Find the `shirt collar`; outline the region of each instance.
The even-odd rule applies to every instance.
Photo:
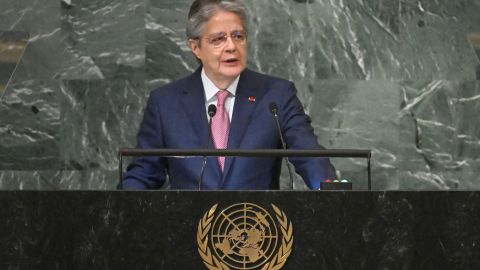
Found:
[[[207,102],[214,98],[219,90],[214,84],[208,77],[205,72],[204,68],[202,68],[201,77],[203,85],[204,86],[205,98]],[[239,82],[240,75],[238,75],[236,79],[230,84],[227,89],[230,94],[230,95],[235,96],[236,94],[237,87]]]

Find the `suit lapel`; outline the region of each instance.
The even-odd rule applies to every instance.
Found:
[[[201,69],[200,69],[190,76],[189,80],[184,89],[182,89],[182,95],[181,99],[182,105],[191,124],[193,126],[200,144],[202,144],[202,148],[208,133],[208,122],[205,109],[205,100],[203,86],[200,73]]]
[[[181,99],[182,105],[190,122],[193,127],[199,141],[199,148],[203,149],[205,146],[205,141],[208,135],[208,120],[205,108],[205,97],[203,85],[201,78],[201,66],[195,73],[190,76],[189,80],[184,89],[182,89],[182,95]],[[212,171],[212,174],[216,176],[214,179],[220,179],[222,174],[218,162],[207,162],[207,170]],[[214,148],[212,139],[210,139],[208,148]],[[221,184],[217,182],[214,186]],[[210,179],[205,179],[206,183]],[[205,173],[206,176],[211,174]]]
[[[247,69],[242,73],[237,89],[233,114],[230,128],[228,145],[228,149],[239,149],[241,143],[244,136],[253,117],[253,113],[264,94],[266,89],[262,89],[253,75],[253,73]],[[236,157],[227,157],[226,160],[223,176],[223,183],[225,180],[225,175],[226,177]]]

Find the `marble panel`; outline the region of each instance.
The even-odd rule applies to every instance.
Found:
[[[186,42],[185,25],[189,7],[189,1],[147,1],[145,22],[146,24],[146,45],[145,43],[147,61],[146,66],[146,74],[147,86],[150,90],[187,75],[193,72],[199,66],[196,60],[193,56]]]
[[[0,186],[2,190],[55,190],[55,186],[52,182],[53,179],[58,179],[59,171],[55,170],[49,171],[40,171],[24,170],[14,171],[0,170]]]
[[[110,170],[99,168],[93,168],[95,169],[73,170],[65,170],[61,169],[57,170],[40,170],[36,171],[32,170],[22,170],[12,171],[4,170],[0,171],[0,190],[7,190],[53,191],[70,190],[115,190],[118,183],[119,176],[117,168]]]
[[[118,149],[124,147],[133,147],[137,130],[143,115],[143,109],[146,102],[146,96],[138,93],[138,89],[143,89],[143,81],[114,80],[78,81],[62,81],[62,94],[60,105],[62,113],[61,118],[60,139],[59,146],[62,150],[59,156],[65,169],[82,170],[100,169],[108,171],[116,170],[118,166]]]
[[[478,99],[480,92],[478,81],[435,81],[413,82],[371,81],[331,81],[322,80],[317,86],[321,94],[312,96],[307,102],[314,126],[319,136],[319,141],[331,148],[369,148],[373,150],[374,183],[374,189],[401,189],[420,188],[422,181],[424,189],[441,188],[478,189],[477,179],[479,164],[479,122],[476,116],[479,104]],[[341,170],[361,172],[365,165],[362,160],[335,160],[335,165]]]
[[[479,81],[432,81],[428,82],[408,82],[402,83],[402,91],[403,101],[399,117],[401,124],[402,141],[405,142],[403,156],[402,167],[411,181],[421,181],[432,182],[439,187],[453,187],[463,189],[479,189],[478,178],[480,163],[479,153],[480,141],[479,133],[480,125],[477,114],[479,108],[480,86]]]
[[[59,90],[58,84],[52,81],[25,80],[21,82],[12,83],[0,103],[0,170],[38,170],[55,169],[59,168],[59,144],[60,110],[58,106]]]
[[[397,117],[401,103],[400,86],[395,82],[384,80],[318,80],[310,90],[309,98],[303,102],[312,119],[312,124],[317,133],[319,142],[328,148],[365,149],[372,149],[372,165],[374,180],[371,185],[375,189],[398,189],[396,182],[398,178],[395,174],[401,160],[400,154],[403,146],[399,143],[400,139],[400,129]],[[334,159],[333,162],[342,178],[351,180],[357,189],[365,189],[367,185],[367,162],[363,159]]]
[[[273,6],[269,1],[245,2],[251,15],[250,31],[252,66],[261,71],[296,80],[308,80],[312,78],[329,79],[384,79],[399,80],[436,79],[471,80],[476,78],[475,69],[479,64],[466,37],[472,31],[480,26],[480,21],[476,15],[480,10],[479,1],[469,0],[452,3],[445,1],[413,1],[277,1]]]
[[[122,79],[129,78],[132,71],[145,67],[145,2],[132,0],[124,1],[81,0],[83,1],[61,1],[61,34],[67,51],[75,60],[63,68],[61,76],[64,79],[81,79],[85,80],[100,79],[111,79],[115,78]]]

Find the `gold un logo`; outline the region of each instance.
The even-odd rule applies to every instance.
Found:
[[[215,214],[218,204],[211,207],[199,222],[197,236],[198,250],[207,268],[211,270],[252,269],[270,270],[281,269],[284,265],[292,250],[293,240],[293,228],[285,213],[273,204],[271,206],[275,214],[274,219],[268,211],[257,205],[249,203],[241,203],[232,205]]]

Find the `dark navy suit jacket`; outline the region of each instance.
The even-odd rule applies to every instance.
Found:
[[[270,103],[275,102],[278,107],[280,123],[289,149],[323,149],[318,143],[310,123],[310,119],[304,112],[302,105],[296,96],[296,90],[293,83],[285,80],[268,76],[247,69],[241,73],[237,89],[233,114],[231,121],[228,145],[228,149],[281,149],[281,143],[273,116],[269,108]],[[206,112],[204,92],[200,67],[196,72],[189,76],[153,91],[150,95],[138,135],[138,148],[181,148],[200,149],[204,148],[208,133],[208,121]],[[214,156],[207,160],[202,189],[254,190],[279,189],[280,159],[243,157],[227,157],[223,174]],[[202,162],[202,158],[160,158],[147,157],[134,159],[127,169],[122,183],[124,189],[156,189],[163,186],[167,173],[172,189],[197,189]],[[290,158],[296,170],[311,189],[318,189],[322,180],[335,178],[335,170],[327,158]],[[211,141],[209,148],[214,147]]]

